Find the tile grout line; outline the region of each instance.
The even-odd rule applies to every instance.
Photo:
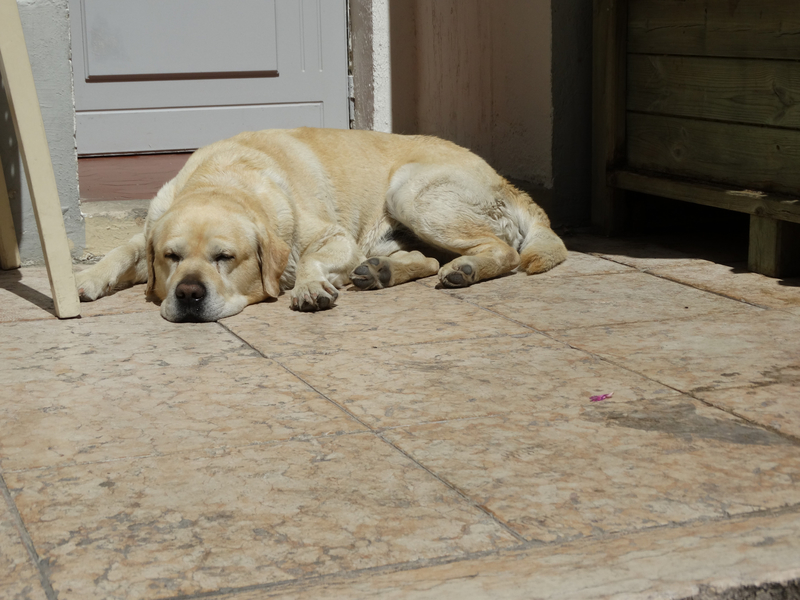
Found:
[[[57,600],[57,594],[54,590],[40,558],[36,550],[33,542],[15,503],[12,497],[2,474],[0,474],[0,492],[5,500],[21,540],[30,558],[33,562],[36,568],[42,586],[48,600]]]
[[[611,365],[665,387],[678,393],[689,397],[709,407],[740,419],[753,426],[770,431],[794,444],[800,444],[800,439],[795,436],[758,422],[739,414],[735,410],[720,406],[696,396],[692,391],[685,391],[632,369],[615,361],[590,351],[575,346],[552,335],[548,331],[543,331],[482,306],[463,298],[458,299],[462,301],[528,329],[566,347],[586,354],[597,360]],[[657,323],[661,320],[629,323],[622,323],[613,325],[627,325],[639,323]],[[690,317],[685,318],[669,319],[669,321],[689,319]],[[772,384],[765,384],[752,387],[765,387]],[[606,327],[610,325],[598,325],[592,327]],[[739,388],[728,388],[731,389],[744,389],[744,385]],[[758,308],[765,308],[754,305]]]
[[[506,531],[522,544],[531,544],[525,538],[514,530],[506,523],[490,511],[476,502],[463,491],[438,475],[425,466],[412,456],[384,437],[382,431],[373,428],[340,404],[332,399],[282,363],[275,359],[268,359],[274,361],[289,373],[301,381],[311,389],[364,427],[377,438],[404,456],[419,468],[423,470],[435,479],[452,490],[470,505],[476,508]],[[223,325],[221,326],[226,329],[233,335],[252,348],[246,341]],[[266,358],[258,349],[253,348],[257,352]]]
[[[604,357],[591,352],[568,344],[569,347],[589,355],[596,359],[658,384],[690,398],[708,407],[730,415],[760,429],[764,429],[773,433],[795,445],[800,444],[800,440],[795,436],[779,430],[770,426],[753,420],[745,416],[738,414],[735,410],[720,406],[696,396],[694,391],[685,391],[670,384],[658,380]],[[733,389],[746,389],[744,388],[719,388],[720,390]],[[764,387],[771,384],[767,384],[764,386],[752,386],[755,387]]]
[[[700,288],[686,282],[655,273],[648,268],[636,267],[608,257],[599,253],[586,253],[592,256],[617,264],[635,269],[637,271],[657,278],[663,280],[678,284],[698,291],[710,294],[747,305],[767,310],[779,310],[742,299],[733,297],[717,291]]]
[[[386,438],[382,432],[376,432],[376,436],[434,478],[455,492],[471,505],[483,513],[522,544],[526,546],[534,546],[538,545],[525,538],[504,521],[491,511],[478,503],[473,499],[464,491],[427,467],[410,454]]]
[[[278,365],[288,373],[296,378],[313,391],[358,423],[368,431],[375,434],[375,430],[350,411],[337,402],[333,400],[312,385],[302,377],[283,364],[278,358],[270,357],[262,352],[224,324],[217,322],[221,327],[239,340],[263,358],[271,361]]]
[[[720,406],[712,402],[696,396],[694,392],[680,392],[709,407],[720,411],[735,417],[751,425],[771,432],[787,440],[794,445],[800,445],[800,438],[789,433],[780,430],[769,425],[760,423],[745,416],[737,413],[735,409]],[[732,390],[737,388],[728,388]]]
[[[334,585],[356,580],[364,576],[377,576],[388,574],[408,572],[494,556],[500,556],[551,548],[555,549],[566,545],[580,543],[599,543],[650,534],[654,531],[683,528],[690,528],[695,525],[741,522],[764,517],[772,517],[790,514],[800,514],[800,504],[756,510],[749,513],[725,514],[718,517],[701,517],[678,523],[670,523],[626,531],[615,532],[551,542],[529,542],[515,546],[493,550],[470,552],[457,556],[447,556],[367,567],[353,570],[237,587],[164,597],[159,600],[195,600],[219,598],[254,591],[267,591],[285,588],[297,588],[326,583]]]
[[[193,593],[183,595],[162,597],[158,600],[198,600],[209,598],[227,597],[253,591],[269,591],[284,588],[295,588],[324,583],[332,580],[334,584],[347,581],[355,580],[363,576],[368,576],[416,571],[421,568],[435,567],[494,556],[498,554],[499,550],[487,550],[489,551],[468,552],[458,556],[444,556],[425,559],[360,568],[352,570],[277,581],[252,585]],[[501,550],[505,552],[523,551],[527,548],[511,547]]]

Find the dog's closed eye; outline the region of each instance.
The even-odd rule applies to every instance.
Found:
[[[231,254],[226,252],[221,252],[214,257],[214,261],[217,262],[223,262],[230,261],[234,260],[235,257]]]
[[[173,252],[166,252],[164,256],[167,259],[174,262],[179,262],[183,259],[182,258],[181,256]]]

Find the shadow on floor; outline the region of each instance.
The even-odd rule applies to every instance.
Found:
[[[21,283],[22,275],[19,269],[14,269],[6,271],[0,271],[0,287],[46,311],[56,317],[53,301],[51,297],[25,284]]]
[[[564,235],[565,242],[571,250],[590,253],[621,253],[632,258],[658,258],[671,259],[690,258],[706,260],[731,267],[731,273],[747,273],[750,218],[748,214],[641,194],[629,194],[629,212],[625,235],[613,238],[591,238],[579,235]],[[794,274],[790,277],[781,278],[779,282],[781,286],[800,287],[800,276]]]

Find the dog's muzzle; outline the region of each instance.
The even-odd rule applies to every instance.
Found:
[[[200,321],[204,320],[202,317],[204,302],[206,295],[206,288],[204,284],[194,279],[185,279],[176,285],[175,296],[179,312],[179,321]]]

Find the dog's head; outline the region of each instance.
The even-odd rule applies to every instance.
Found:
[[[148,233],[146,246],[148,270],[147,297],[161,304],[161,314],[165,319],[175,322],[208,322],[236,314],[249,304],[279,296],[280,290],[279,281],[289,258],[290,248],[277,235],[264,214],[230,192],[208,189],[180,199],[159,219]]]

